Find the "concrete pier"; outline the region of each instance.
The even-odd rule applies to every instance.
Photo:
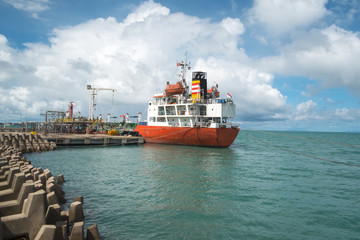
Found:
[[[135,136],[113,136],[105,134],[50,134],[41,137],[44,139],[56,143],[57,146],[112,146],[121,145],[140,144],[144,144],[144,138]]]

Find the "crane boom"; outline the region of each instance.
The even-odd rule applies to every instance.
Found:
[[[110,88],[94,88],[90,86],[92,85],[87,85],[87,90],[91,90],[90,105],[90,120],[93,120],[94,118],[94,112],[96,104],[95,100],[96,94],[97,96],[97,91],[102,90],[110,90],[114,92],[118,90]]]

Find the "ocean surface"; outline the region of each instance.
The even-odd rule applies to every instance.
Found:
[[[96,222],[103,239],[318,239],[360,239],[360,133],[281,132],[259,131],[241,131],[232,147],[224,149],[150,144],[109,147],[89,147],[60,148],[52,152],[35,153],[25,155],[35,167],[48,168],[54,176],[64,174],[65,182],[63,186],[68,202],[63,209],[68,209],[75,196],[84,196],[85,229]]]

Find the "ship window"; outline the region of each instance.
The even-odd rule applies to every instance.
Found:
[[[158,120],[158,122],[166,122],[165,118],[164,117],[160,117],[156,120]]]

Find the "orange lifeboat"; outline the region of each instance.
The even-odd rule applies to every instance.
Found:
[[[219,98],[219,94],[220,94],[218,90],[216,89],[218,88],[213,86],[212,88],[207,90],[207,94],[210,95],[214,92],[212,91],[216,91],[214,93],[216,98]]]
[[[167,85],[165,90],[166,96],[170,96],[174,95],[183,94],[185,90],[185,88],[181,82],[180,81],[175,84],[169,84],[169,82],[167,82]]]

